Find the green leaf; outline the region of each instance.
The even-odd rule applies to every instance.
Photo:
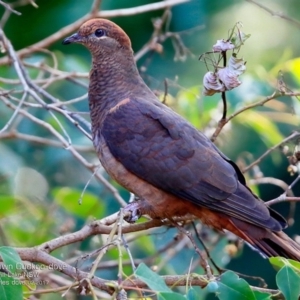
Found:
[[[78,202],[82,195],[82,191],[78,190],[72,189],[65,187],[66,188],[56,189],[53,193],[56,203],[62,206],[66,211],[79,217],[85,218],[89,216],[93,216],[98,218],[104,215],[105,209],[103,205],[95,195],[86,191],[83,196],[81,206]]]
[[[282,268],[283,266],[288,265],[288,260],[286,258],[280,257],[271,257],[270,256],[269,261],[276,270],[277,268],[277,270]]]
[[[1,247],[0,248],[0,255],[2,258],[4,264],[7,269],[13,276],[17,276],[19,274],[23,272],[23,263],[19,255],[15,249],[11,247],[3,246]]]
[[[22,286],[20,281],[2,273],[0,273],[0,299],[3,300],[23,300]]]
[[[272,300],[272,296],[271,294],[258,291],[253,291],[256,300]]]
[[[148,287],[154,291],[159,292],[163,292],[172,293],[171,289],[167,286],[162,278],[157,274],[150,269],[143,263],[141,263],[138,267],[135,272],[135,276],[141,280],[148,285]]]
[[[163,293],[158,293],[158,299],[161,300],[188,300],[182,295],[177,293],[169,292],[170,293],[166,292],[161,292]]]
[[[290,267],[289,266],[285,266],[277,273],[276,277],[276,281],[277,285],[284,296],[286,300],[293,300],[298,299],[298,298],[300,294],[300,278],[298,274]]]
[[[280,269],[284,266],[288,266],[292,268],[297,272],[300,273],[300,262],[292,260],[293,259],[288,259],[281,257],[273,257],[269,258],[270,263],[274,266],[275,269]]]
[[[245,280],[238,277],[235,273],[231,271],[228,271],[221,275],[220,280],[218,283],[219,287],[218,290],[218,296],[220,300],[256,300],[255,296],[249,285]]]
[[[292,260],[293,259],[288,259],[289,264],[293,267],[294,271],[296,271],[296,272],[300,273],[300,262]]]

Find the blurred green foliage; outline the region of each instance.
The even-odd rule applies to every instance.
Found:
[[[300,81],[300,60],[299,27],[280,18],[275,18],[253,4],[240,0],[216,1],[195,0],[172,8],[171,31],[182,32],[181,39],[190,52],[184,62],[174,62],[175,51],[170,40],[163,43],[163,53],[150,53],[137,62],[143,77],[152,89],[157,90],[162,100],[164,92],[164,79],[168,78],[168,90],[167,103],[196,126],[211,135],[221,115],[222,109],[219,95],[202,97],[202,79],[207,67],[198,61],[199,54],[210,50],[217,39],[227,38],[229,29],[238,21],[243,22],[245,32],[252,34],[240,54],[247,62],[247,71],[242,77],[243,85],[227,94],[229,114],[272,93],[278,86],[279,70],[283,71],[285,84],[292,90],[298,89]],[[119,210],[119,205],[109,190],[93,178],[82,193],[92,174],[76,160],[68,150],[60,147],[43,145],[25,140],[9,138],[0,140],[0,244],[21,247],[35,246],[63,234],[77,230],[93,219],[99,219]],[[270,102],[265,106],[244,112],[225,127],[216,144],[232,159],[247,165],[299,127],[300,103],[299,98],[281,97]],[[24,48],[45,38],[78,19],[90,10],[93,1],[50,0],[37,2],[38,8],[28,5],[15,8],[23,15],[12,14],[5,26],[4,30],[16,50]],[[256,253],[246,247],[232,258],[225,251],[228,239],[223,238],[213,245],[209,242],[218,235],[205,228],[202,238],[213,248],[212,256],[220,266],[250,275],[260,275],[275,289],[275,273],[267,262]],[[150,39],[153,29],[151,19],[162,16],[162,10],[125,17],[112,18],[129,34],[136,52]],[[89,53],[82,46],[63,47],[59,41],[50,46],[58,62],[58,69],[66,71],[88,72],[91,63]],[[176,237],[177,230],[160,228],[154,234],[141,237],[129,246],[135,258],[144,259],[153,255]],[[154,260],[164,274],[184,274],[188,272],[191,259],[196,257],[193,249],[182,249],[173,256],[169,253],[163,253]],[[289,184],[293,179],[287,171],[288,162],[285,155],[278,149],[261,162],[260,169],[265,176],[279,178]],[[84,95],[86,91],[87,79],[82,79],[82,86],[66,80],[53,83],[45,89],[62,102]],[[87,160],[98,163],[90,141],[62,116],[57,114],[57,118],[67,131],[74,145],[86,147],[84,155]],[[70,245],[54,253],[61,258],[70,260],[79,249],[87,254],[103,244],[103,239],[94,237],[83,242],[79,245]],[[12,126],[20,132],[53,140],[51,133],[27,119],[18,117]],[[281,10],[290,17],[300,21],[299,4],[297,0],[279,1],[262,1],[266,6],[275,11]],[[130,7],[156,2],[147,0],[123,1],[102,0],[102,10]],[[46,109],[28,108],[34,116],[49,123],[61,133],[60,127]],[[275,198],[283,191],[277,187],[269,185],[265,187],[254,187],[264,200]],[[40,51],[25,59],[26,63],[35,64],[42,62],[54,66],[53,57]],[[13,113],[4,103],[0,101],[0,129],[4,126]],[[99,277],[116,280],[117,266],[99,269]],[[13,66],[0,66],[1,78],[18,79]],[[69,110],[88,112],[87,100],[72,105]],[[118,189],[123,197],[129,199],[129,193],[110,180],[102,169],[102,174]],[[20,84],[11,85],[0,80],[0,88],[20,90]],[[110,250],[104,260],[116,260],[119,256],[117,250]],[[275,208],[284,215],[288,216],[289,204],[281,204]],[[296,217],[294,225],[288,232],[292,235],[300,231],[300,222]],[[27,67],[31,78],[38,77],[40,71],[33,67]],[[61,299],[58,294],[41,296],[41,299]],[[123,270],[129,276],[132,272],[128,263]],[[207,293],[196,288],[196,294],[204,297]],[[198,265],[193,272],[204,273]],[[294,194],[300,196],[299,183]],[[124,253],[124,260],[128,262],[128,255]],[[79,295],[71,299],[82,299]],[[0,15],[4,10],[0,5]]]

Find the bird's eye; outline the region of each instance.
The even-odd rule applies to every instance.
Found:
[[[104,30],[102,29],[97,29],[94,34],[95,34],[96,37],[101,37],[105,35],[106,34]]]

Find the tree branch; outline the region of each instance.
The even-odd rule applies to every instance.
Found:
[[[242,170],[243,174],[244,173],[246,172],[254,166],[258,164],[267,156],[273,151],[283,145],[289,141],[294,139],[298,137],[300,137],[300,132],[296,131],[289,136],[284,139],[279,143],[268,149],[266,152],[253,162]]]

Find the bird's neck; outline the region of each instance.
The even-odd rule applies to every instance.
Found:
[[[111,108],[115,107],[118,103],[127,98],[147,98],[147,94],[152,94],[152,91],[148,88],[139,74],[132,53],[123,53],[123,55],[115,56],[111,55],[101,56],[106,58],[101,60],[101,57],[94,57],[92,68],[90,74],[89,97],[89,102],[91,114],[92,127],[98,127],[104,119],[106,114]]]

